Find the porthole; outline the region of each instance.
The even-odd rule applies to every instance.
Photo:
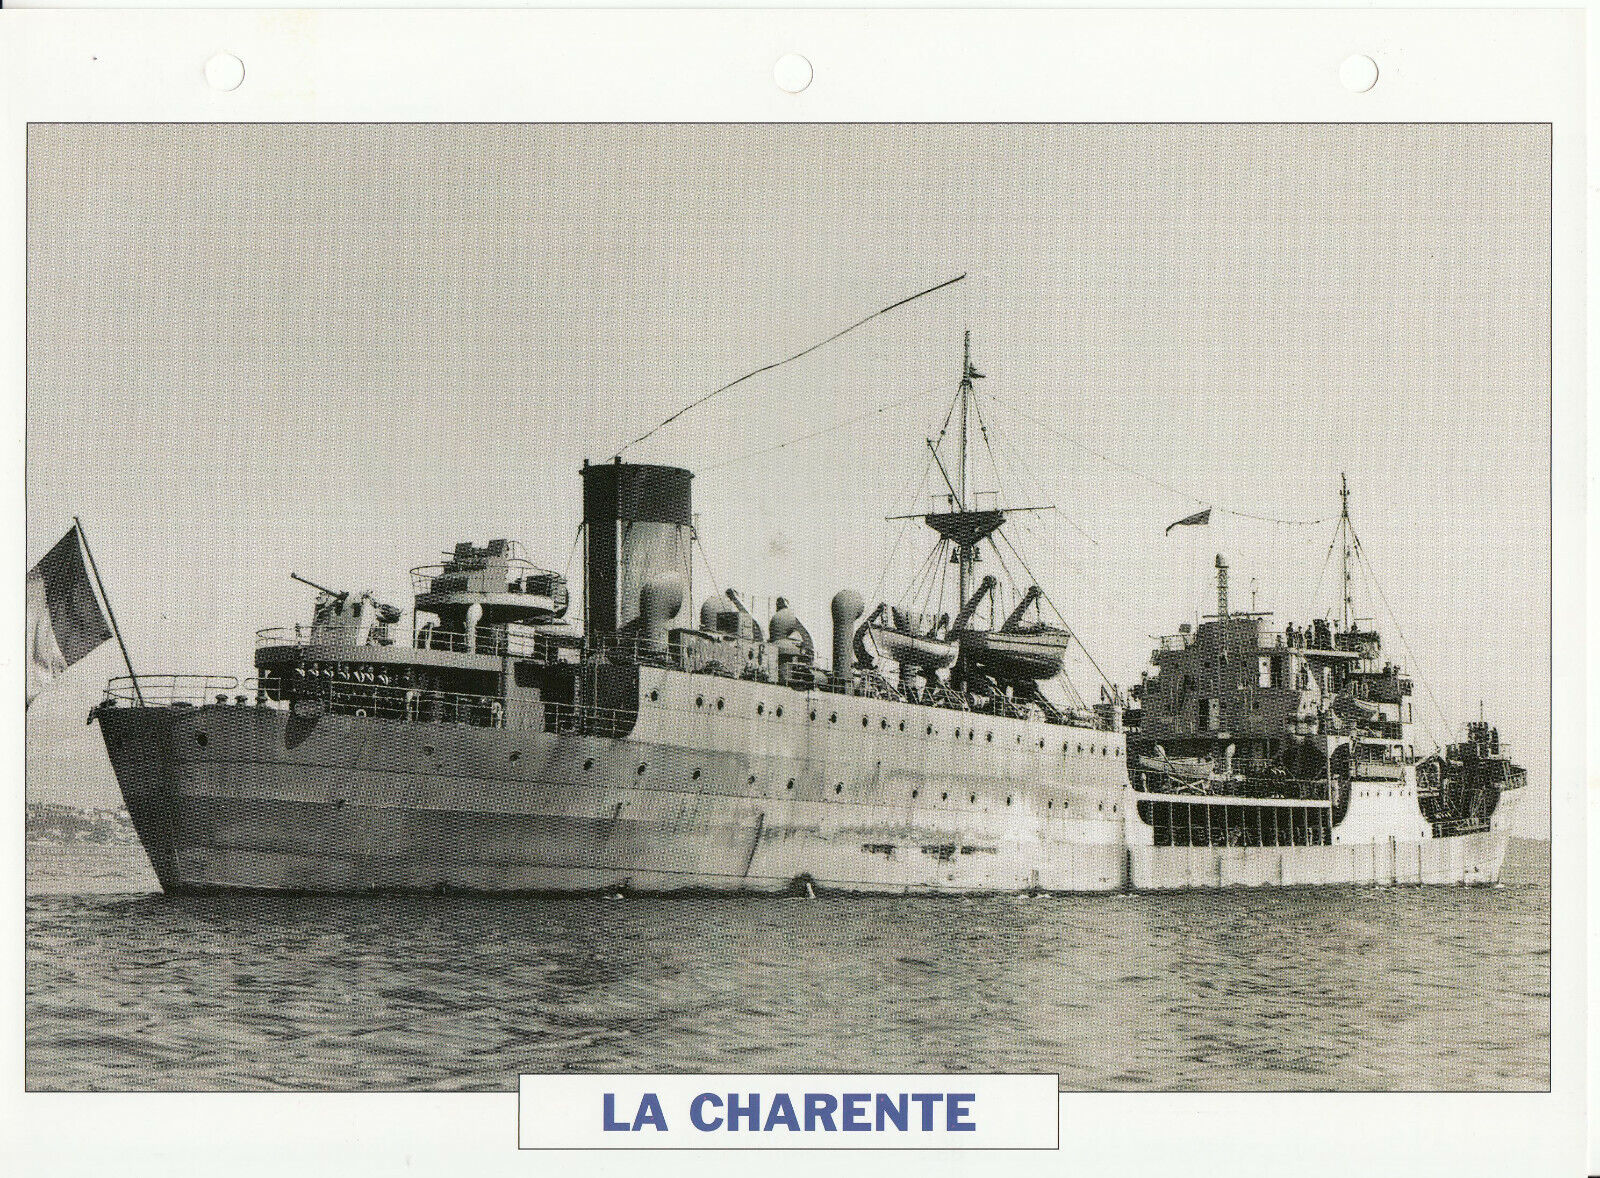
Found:
[[[795,779],[789,779],[786,785],[786,789],[793,791],[795,784]]]
[[[817,711],[813,708],[809,713],[809,719],[814,722],[817,718]]]
[[[1047,803],[1047,809],[1053,809],[1053,800],[1049,800]]]
[[[954,730],[954,738],[958,740],[960,739],[961,733],[959,728]]]
[[[508,759],[510,762],[514,763],[520,760],[521,755],[520,751],[514,751],[509,752]]]
[[[830,723],[837,723],[838,716],[836,712],[830,713],[829,720]]]
[[[882,718],[880,721],[880,725],[883,730],[887,730],[889,726],[888,718]]]
[[[1077,746],[1077,753],[1081,755],[1084,751],[1082,743]]]
[[[842,793],[842,783],[838,783],[840,784],[836,784],[835,790],[836,794]]]
[[[992,743],[993,739],[993,735],[992,731],[987,733],[986,734],[986,742]]]
[[[1042,750],[1045,746],[1045,742],[1043,738],[1041,738],[1038,743],[1038,747]]]
[[[718,711],[724,710],[725,705],[725,701],[720,697],[717,701],[716,706]]]
[[[424,755],[432,756],[435,752],[434,746],[428,744],[422,745],[422,751]]]
[[[942,792],[941,795],[941,801],[948,801],[948,792]]]
[[[1119,757],[1123,756],[1123,750],[1120,748],[1114,748],[1113,751],[1114,756]]]
[[[586,770],[591,770],[595,764],[592,758],[584,761],[583,768]]]
[[[968,738],[969,742],[973,740],[975,736],[975,731],[968,729]]]
[[[704,706],[704,696],[697,696],[695,702],[695,706],[699,708]]]
[[[756,710],[757,715],[763,715],[765,711],[764,703],[758,703]]]
[[[868,726],[869,721],[867,716],[863,715],[861,718],[861,723],[864,728]]]
[[[205,747],[208,743],[208,736],[204,732],[195,734],[195,742],[201,747]]]
[[[647,767],[647,763],[641,763],[636,773],[641,776],[645,774]]]
[[[701,776],[701,769],[695,768],[691,774],[691,780],[698,780]]]
[[[653,702],[659,701],[659,690],[652,689],[648,698]]]
[[[753,786],[756,781],[756,775],[750,775],[748,779],[747,784]]]
[[[1063,747],[1063,753],[1065,754],[1069,752],[1069,744],[1064,742]]]
[[[919,795],[919,790],[913,789],[911,792],[911,798],[916,799]]]
[[[1103,813],[1104,809],[1104,804],[1104,802],[1097,803],[1097,810]]]
[[[1006,804],[1008,807],[1012,805],[1012,800],[1013,800],[1011,796],[1007,796],[1006,800]]]
[[[899,722],[899,731],[904,732],[906,729],[906,724],[904,720]]]
[[[969,803],[975,804],[976,800],[975,794],[971,794],[973,795],[969,795]]]
[[[775,709],[775,717],[780,718],[783,716],[783,709],[782,705],[778,705]]]

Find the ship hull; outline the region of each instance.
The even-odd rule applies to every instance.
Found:
[[[1443,838],[1287,847],[1172,847],[1136,846],[1129,848],[1130,886],[1137,890],[1176,890],[1230,887],[1427,884],[1432,885],[1492,884],[1498,882],[1510,835],[1502,829]]]
[[[163,888],[170,892],[252,891],[549,893],[710,891],[907,893],[1090,892],[1253,886],[1494,883],[1498,880],[1520,789],[1505,792],[1487,830],[1444,838],[1427,837],[1410,782],[1359,790],[1331,845],[1269,847],[1153,846],[1126,775],[1121,734],[647,669],[641,682],[638,719],[626,739],[332,714],[308,719],[270,706],[106,707],[96,713],[126,804]]]
[[[652,670],[642,687],[654,694],[628,739],[336,715],[306,718],[266,706],[110,707],[98,713],[106,744],[131,815],[165,891],[365,892],[840,891],[871,893],[945,893],[1118,890],[1124,886],[1121,735],[841,696],[788,694],[788,717],[771,701],[780,689],[741,681],[715,681],[711,700],[703,678]]]
[[[1139,890],[1174,890],[1199,888],[1332,885],[1492,885],[1499,881],[1522,789],[1503,792],[1484,830],[1437,836],[1418,806],[1415,773],[1409,770],[1395,781],[1354,781],[1347,811],[1331,829],[1331,841],[1297,846],[1152,846],[1151,829],[1139,819],[1138,799],[1151,797],[1130,789],[1128,868],[1130,887]]]

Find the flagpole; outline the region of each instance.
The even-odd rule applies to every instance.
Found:
[[[142,692],[132,665],[109,598],[106,592],[90,547],[78,516],[73,516],[74,524],[102,600],[105,605],[111,627],[125,662],[139,705],[144,706]]]

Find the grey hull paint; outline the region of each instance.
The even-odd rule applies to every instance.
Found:
[[[117,708],[99,714],[107,747],[136,826],[165,891],[261,890],[326,892],[413,891],[555,892],[700,890],[782,892],[804,887],[864,893],[1117,890],[1125,885],[1118,792],[1059,789],[1094,817],[1072,817],[1001,778],[913,777],[873,761],[849,775],[807,759],[687,749],[643,741],[330,716],[310,722],[270,708],[218,706],[193,709]],[[1023,813],[1036,800],[1037,821]]]
[[[269,708],[113,708],[99,713],[106,744],[132,818],[164,890],[557,892],[694,890],[782,892],[804,887],[866,893],[1080,892],[1256,886],[1495,883],[1506,851],[1508,822],[1488,832],[1445,839],[1284,848],[1184,848],[1124,845],[1121,786],[1110,784],[1099,758],[1031,751],[1035,730],[1018,727],[1008,768],[959,739],[949,748],[877,748],[843,768],[836,747],[707,730],[698,749],[647,739],[624,740],[335,716],[306,721]],[[647,715],[643,735],[666,735]]]

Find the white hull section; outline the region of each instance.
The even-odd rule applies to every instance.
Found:
[[[1313,885],[1490,884],[1498,881],[1510,835],[1501,829],[1461,836],[1415,841],[1389,839],[1382,842],[1289,847],[1130,847],[1130,885],[1137,890]]]
[[[1418,806],[1414,771],[1409,766],[1394,780],[1355,780],[1347,813],[1333,830],[1331,844],[1275,847],[1153,846],[1150,828],[1137,818],[1136,799],[1153,796],[1128,791],[1129,884],[1137,890],[1311,885],[1492,884],[1499,880],[1521,790],[1504,791],[1486,830],[1437,839]]]

